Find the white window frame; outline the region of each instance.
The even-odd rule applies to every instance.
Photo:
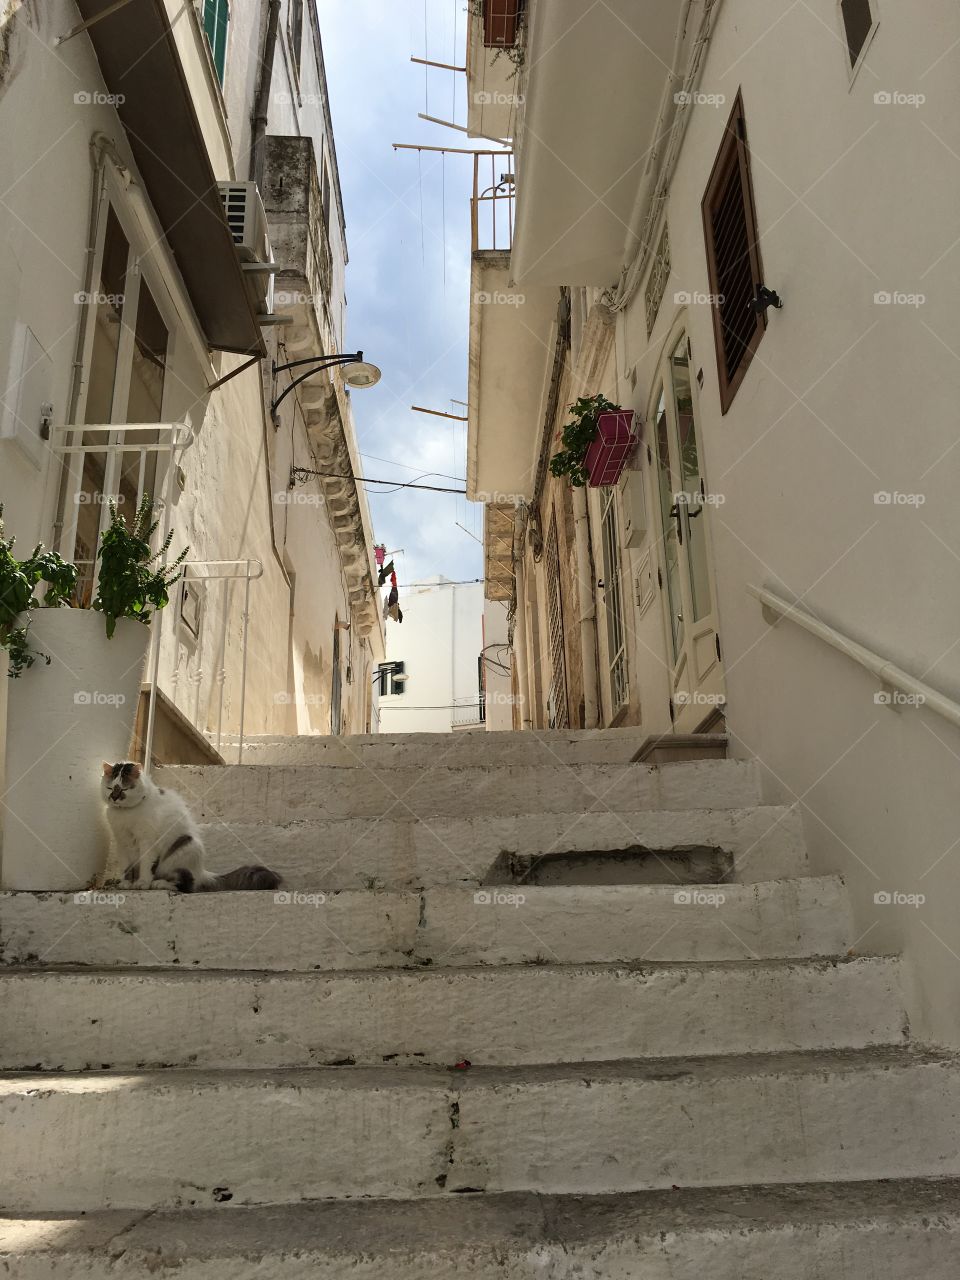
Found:
[[[128,310],[128,298],[125,294],[110,423],[124,426],[115,406],[126,403],[133,364],[132,360],[141,282],[145,282],[167,330],[168,340],[160,422],[169,421],[173,371],[185,327],[180,310],[156,257],[158,241],[150,237],[150,228],[144,227],[128,193],[127,175],[108,159],[104,165],[97,215],[92,279],[94,291],[99,288],[109,211],[112,207],[129,248],[127,274],[136,273],[137,289]],[[62,472],[66,479],[62,529],[56,543],[67,560],[75,555],[79,510],[78,496],[83,484],[83,453],[67,453]],[[86,413],[92,355],[96,328],[93,304],[83,303],[87,307],[81,363],[82,377],[74,413],[78,442]],[[114,451],[108,454],[104,479],[104,495],[114,494],[118,487],[121,453]],[[158,457],[155,487],[161,493],[165,484],[163,467],[175,464],[161,453]],[[110,518],[106,503],[101,506],[98,539]],[[121,443],[121,432],[108,436],[109,446]]]

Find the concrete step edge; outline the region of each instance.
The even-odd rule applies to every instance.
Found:
[[[948,1070],[960,1070],[960,1053],[920,1046],[879,1046],[862,1049],[806,1050],[768,1054],[744,1054],[604,1062],[548,1063],[518,1066],[479,1066],[464,1070],[432,1066],[329,1066],[257,1069],[203,1069],[172,1067],[123,1073],[131,1090],[156,1089],[166,1094],[179,1089],[259,1089],[286,1086],[299,1092],[335,1090],[361,1091],[434,1089],[460,1096],[477,1091],[507,1087],[537,1087],[566,1082],[596,1084],[695,1079],[703,1081],[772,1076],[843,1075],[864,1070],[907,1071],[914,1067],[938,1066]],[[109,1071],[26,1072],[0,1071],[0,1099],[66,1093],[82,1098],[99,1081],[112,1091],[117,1090],[117,1074]]]
[[[530,975],[533,980],[540,971],[567,975],[689,973],[799,970],[814,973],[855,966],[901,968],[903,956],[893,953],[845,953],[834,956],[778,957],[744,960],[546,961],[542,963],[506,963],[495,965],[382,966],[376,969],[286,970],[197,967],[186,969],[180,967],[64,964],[43,965],[14,963],[0,966],[0,985],[13,980],[39,980],[73,976],[103,981],[127,978],[161,978],[183,983],[207,980],[280,981],[312,983],[322,980],[339,983],[353,981],[373,982],[393,977],[431,981],[484,979],[489,982],[501,974],[507,976]]]
[[[577,1246],[631,1246],[659,1255],[675,1239],[731,1237],[742,1250],[744,1237],[788,1231],[795,1249],[797,1227],[877,1230],[883,1226],[913,1226],[960,1235],[960,1179],[911,1179],[878,1182],[835,1182],[661,1190],[590,1196],[508,1192],[419,1200],[322,1201],[280,1206],[178,1210],[108,1210],[83,1214],[45,1213],[0,1216],[0,1258],[24,1266],[46,1259],[76,1259],[77,1266],[98,1261],[114,1275],[155,1275],[158,1269],[175,1269],[216,1259],[250,1263],[258,1269],[224,1272],[223,1276],[262,1276],[264,1260],[302,1260],[305,1269],[289,1272],[300,1278],[314,1262],[359,1257],[396,1265],[419,1255],[433,1263],[489,1253],[491,1268],[477,1275],[542,1276],[542,1247],[552,1245],[565,1253]],[[509,1257],[519,1262],[536,1250],[529,1269],[500,1271]],[[324,1279],[345,1273],[323,1270]],[[815,1252],[819,1235],[810,1242]]]

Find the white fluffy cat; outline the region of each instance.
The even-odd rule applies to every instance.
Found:
[[[107,820],[124,879],[137,889],[175,889],[185,893],[201,891],[250,889],[276,890],[282,878],[264,866],[249,865],[218,876],[203,867],[204,847],[196,825],[184,800],[169,788],[159,788],[143,773],[142,766],[134,762],[102,763],[101,791],[106,805]]]

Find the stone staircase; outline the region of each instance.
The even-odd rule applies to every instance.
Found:
[[[286,875],[284,894],[173,895],[128,892],[121,903],[55,894],[0,895],[0,1273],[20,1280],[307,1280],[447,1280],[804,1280],[953,1280],[960,1265],[960,1059],[910,1043],[899,959],[850,953],[854,935],[842,881],[811,874],[796,812],[762,804],[755,766],[727,759],[652,767],[629,763],[642,735],[625,730],[589,734],[413,735],[394,738],[255,740],[239,766],[163,769],[163,779],[192,800],[217,870],[258,857]]]

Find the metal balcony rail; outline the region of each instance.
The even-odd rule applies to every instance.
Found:
[[[765,612],[773,616],[774,623],[781,618],[789,620],[857,663],[878,678],[884,690],[900,695],[900,698],[892,698],[889,704],[894,707],[907,706],[927,708],[935,712],[955,726],[960,728],[960,704],[951,699],[884,658],[766,588],[749,585],[747,589],[761,604]]]
[[[485,704],[482,696],[474,696],[468,699],[456,699],[452,712],[452,725],[480,724],[485,722]]]
[[[515,188],[513,172],[514,157],[512,152],[500,151],[479,151],[474,154],[473,192],[471,202],[472,252],[496,250],[509,251],[512,245],[515,205]]]

